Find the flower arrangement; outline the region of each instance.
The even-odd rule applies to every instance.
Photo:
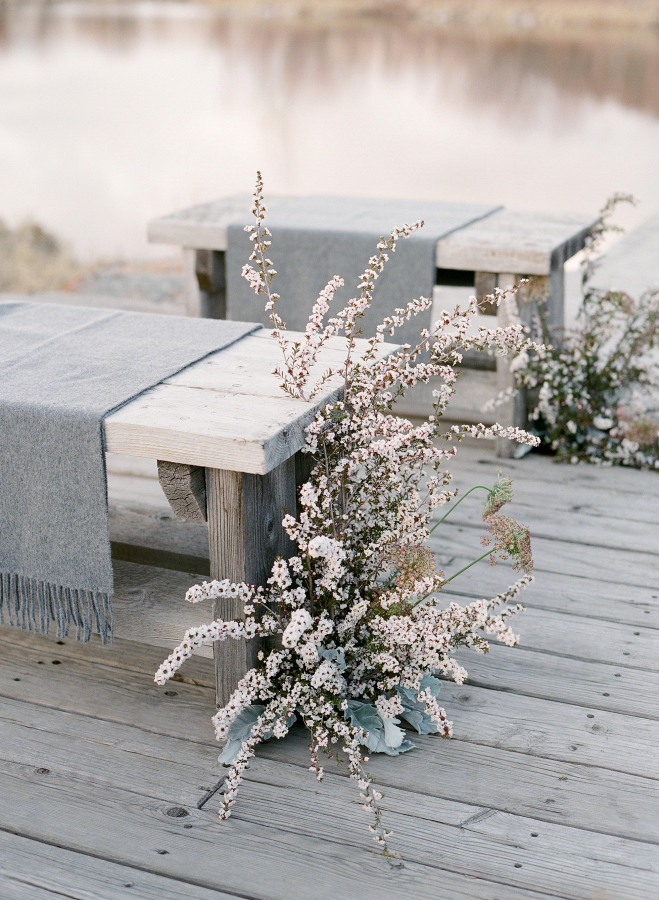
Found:
[[[254,198],[255,226],[248,226],[254,250],[242,272],[257,293],[263,294],[284,358],[278,373],[284,390],[293,397],[311,399],[329,379],[339,375],[344,383],[341,398],[321,409],[308,429],[304,451],[312,457],[311,475],[299,490],[299,514],[286,516],[282,524],[297,547],[297,556],[276,560],[266,586],[214,581],[191,587],[185,598],[192,602],[223,597],[239,598],[244,604],[242,617],[191,629],[160,667],[154,679],[162,686],[200,646],[218,641],[270,637],[271,649],[258,652],[258,664],[241,679],[228,703],[213,718],[216,737],[225,744],[219,761],[228,766],[220,817],[231,815],[243,774],[260,741],[284,737],[298,716],[310,733],[311,770],[322,779],[321,754],[347,759],[350,776],[357,781],[364,807],[372,813],[371,833],[389,858],[388,831],[382,823],[381,797],[365,768],[369,753],[400,754],[414,747],[401,726],[448,737],[452,727],[438,699],[442,676],[462,683],[468,673],[451,655],[460,646],[487,653],[487,634],[511,646],[517,642],[507,620],[522,608],[514,601],[533,577],[529,531],[499,511],[512,498],[511,481],[503,478],[486,490],[484,555],[492,561],[511,558],[521,578],[496,598],[442,608],[436,596],[452,578],[438,569],[425,541],[446,515],[431,527],[432,512],[455,498],[445,466],[463,435],[499,436],[535,445],[538,439],[514,427],[455,426],[443,434],[440,419],[451,397],[462,350],[492,347],[501,354],[539,349],[523,335],[521,326],[480,330],[476,336],[466,336],[478,304],[474,297],[466,309],[443,312],[432,330],[422,329],[418,346],[403,345],[383,355],[384,338],[415,313],[431,308],[431,300],[421,297],[387,317],[359,356],[355,351],[360,320],[371,301],[374,283],[398,241],[423,224],[406,225],[380,241],[360,281],[358,295],[333,317],[325,320],[341,278],[333,278],[317,299],[304,334],[291,341],[276,310],[277,295],[270,290],[275,271],[267,256],[269,244],[260,174]],[[392,414],[393,403],[411,385],[440,376],[433,414],[419,426]],[[323,345],[341,333],[346,337],[346,362],[312,382],[309,374]]]
[[[659,344],[659,290],[648,290],[637,302],[624,292],[599,290],[590,283],[597,266],[597,250],[603,233],[613,229],[608,220],[617,203],[632,198],[616,196],[605,206],[592,236],[582,275],[583,298],[575,327],[561,332],[549,329],[540,310],[533,331],[544,347],[529,354],[523,352],[513,363],[516,386],[535,393],[537,401],[529,416],[543,444],[560,458],[576,463],[580,461],[609,465],[614,464],[659,469],[659,380],[658,360],[653,353]]]

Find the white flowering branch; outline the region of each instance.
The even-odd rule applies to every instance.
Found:
[[[603,208],[590,236],[582,276],[583,297],[575,325],[569,329],[549,328],[541,308],[533,329],[545,343],[519,352],[512,364],[517,389],[525,389],[535,404],[529,416],[545,446],[564,460],[575,463],[582,461],[606,465],[617,464],[659,470],[659,365],[656,352],[659,347],[659,289],[649,289],[637,300],[620,291],[598,290],[591,281],[600,261],[598,255],[603,236],[610,231],[620,231],[608,221],[619,202],[634,202],[628,195],[615,195]]]
[[[489,488],[483,516],[489,560],[508,559],[524,574],[513,586],[493,599],[442,608],[437,596],[451,579],[438,569],[427,545],[433,512],[455,497],[446,467],[463,435],[504,437],[534,445],[538,439],[520,429],[478,425],[442,429],[441,418],[452,395],[464,350],[491,348],[500,355],[541,349],[525,337],[520,323],[468,333],[479,306],[473,297],[465,310],[442,311],[432,329],[421,329],[419,342],[382,354],[383,341],[414,316],[431,308],[431,299],[419,297],[385,318],[359,355],[354,352],[362,320],[372,301],[373,286],[397,243],[423,224],[406,225],[380,241],[359,281],[357,294],[330,318],[330,306],[343,282],[337,275],[319,294],[302,337],[290,342],[276,309],[277,295],[271,288],[276,271],[268,255],[269,244],[260,174],[254,198],[255,225],[247,227],[254,247],[243,273],[256,292],[263,295],[284,360],[277,373],[288,395],[307,400],[317,395],[329,378],[342,378],[342,396],[318,411],[307,431],[304,450],[312,459],[311,475],[299,489],[298,515],[287,514],[281,523],[297,548],[296,556],[276,560],[265,587],[214,581],[190,588],[186,597],[191,603],[225,596],[243,602],[243,614],[233,622],[216,621],[189,631],[156,673],[156,682],[163,685],[193,652],[206,643],[280,635],[276,648],[258,651],[258,663],[241,680],[226,705],[213,718],[216,737],[225,744],[220,760],[229,766],[220,816],[230,816],[243,774],[260,741],[284,737],[297,716],[310,732],[311,770],[322,779],[321,754],[337,757],[336,744],[347,757],[349,777],[357,781],[364,807],[372,814],[371,833],[387,857],[389,831],[382,825],[382,796],[365,770],[366,752],[402,753],[414,747],[401,725],[449,738],[453,728],[438,700],[442,677],[462,683],[468,674],[452,655],[460,646],[487,653],[488,635],[510,646],[517,642],[507,620],[522,608],[514,600],[531,579],[532,563],[528,530],[498,512],[513,496],[506,478]],[[393,402],[415,384],[436,381],[433,414],[419,426],[393,414]],[[341,333],[347,342],[344,363],[315,376],[324,345]],[[506,302],[507,292],[498,292],[493,301]]]

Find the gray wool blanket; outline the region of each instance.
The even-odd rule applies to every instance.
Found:
[[[17,301],[0,303],[0,621],[46,633],[54,620],[59,637],[67,634],[73,622],[77,637],[88,641],[95,625],[105,643],[112,632],[111,598],[113,583],[109,536],[103,426],[103,417],[169,376],[260,327],[250,323],[214,321]]]
[[[426,224],[407,239],[402,239],[375,285],[372,306],[362,321],[363,335],[369,338],[384,318],[420,295],[431,297],[436,278],[436,244],[439,239],[502,208],[474,203],[450,203],[416,200],[373,200],[358,198],[308,197],[274,198],[267,202],[266,223],[273,236],[269,255],[277,272],[272,289],[281,296],[276,309],[291,330],[304,331],[314,302],[320,291],[333,276],[341,275],[346,283],[334,300],[336,312],[356,293],[359,277],[374,254],[380,236],[388,237],[392,229],[422,219]],[[242,267],[253,246],[243,228],[254,221],[247,212],[228,226],[227,275],[227,298],[230,318],[238,317],[268,324],[262,297],[255,294],[241,275]],[[410,321],[396,331],[396,343],[418,343],[420,327],[430,325],[430,315],[427,321]]]

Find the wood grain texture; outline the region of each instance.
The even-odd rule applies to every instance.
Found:
[[[431,737],[413,736],[420,752],[407,755],[404,768],[397,759],[374,757],[369,765],[379,784],[478,805],[483,804],[552,822],[570,822],[580,828],[659,841],[655,781],[577,763],[553,760],[455,740],[441,741]],[[159,730],[152,729],[154,700],[151,678],[131,679],[130,699],[116,706],[115,677],[105,678],[108,657],[99,646],[95,650],[104,662],[96,680],[88,663],[80,667],[76,656],[60,657],[64,648],[57,647],[59,657],[70,659],[70,673],[81,672],[83,679],[75,675],[72,690],[77,691],[78,705],[65,713],[58,706],[58,695],[40,689],[39,680],[6,684],[21,700],[3,700],[3,720],[63,735],[62,749],[75,739],[94,741],[173,763],[181,759],[182,745],[175,739],[186,740],[184,774],[189,765],[205,766],[215,745],[210,739],[209,708],[199,707],[197,729],[186,738],[185,729],[192,724],[187,699],[184,717],[177,700],[160,693],[162,710]],[[308,779],[308,741],[302,729],[297,729],[283,742],[272,741],[259,749],[259,756],[301,767],[301,779]],[[87,763],[91,777],[125,787],[135,785],[135,773],[110,764],[99,771],[94,758],[104,750],[95,749]],[[138,665],[150,655],[146,647],[142,655],[122,654],[128,666]],[[37,673],[38,657],[45,662],[48,658],[27,652],[26,661]],[[64,763],[77,772],[82,764],[66,753]],[[325,768],[345,777],[345,770],[329,760]],[[34,636],[20,635],[25,647],[34,642]],[[183,672],[189,672],[196,662],[188,661]]]
[[[0,830],[0,896],[5,900],[99,900],[180,900],[183,892],[187,900],[228,900],[234,896],[218,890],[203,888],[189,882],[183,883],[141,869],[122,865],[114,861],[69,850],[44,841],[29,839]]]
[[[445,740],[415,734],[412,738],[420,753],[409,753],[404,770],[394,758],[372,757],[368,765],[376,781],[388,793],[393,788],[456,801],[487,809],[494,809],[547,822],[615,836],[628,837],[656,844],[659,840],[659,820],[657,810],[656,780],[566,761],[548,759],[524,753],[452,739]],[[271,759],[290,765],[295,764],[304,772],[308,765],[308,741],[300,728],[284,742],[270,741],[260,749],[258,760]],[[329,759],[324,766],[327,772],[345,775],[345,768]]]
[[[296,509],[296,464],[293,456],[265,476],[207,469],[210,564],[211,576],[218,579],[228,578],[231,582],[264,585],[271,573],[272,565],[277,556],[287,557],[293,555],[295,547],[280,524],[286,513],[294,513]],[[239,680],[255,663],[258,641],[227,641],[214,644],[217,679],[217,702],[220,707],[225,705]],[[228,620],[242,616],[242,601],[221,598],[215,601],[213,617]]]
[[[282,362],[281,348],[268,331],[247,337],[192,366],[141,395],[104,419],[106,450],[113,452],[199,466],[260,474],[266,474],[302,448],[305,438],[305,429],[319,409],[339,396],[343,383],[338,377],[329,381],[315,399],[306,402],[285,395],[273,370]],[[318,374],[340,362],[345,357],[345,343],[336,338],[321,352],[316,370]],[[386,343],[379,348],[379,355],[388,355],[396,346]],[[357,340],[356,355],[366,351],[367,341]],[[288,336],[292,341],[300,336],[292,332]]]
[[[500,645],[494,643],[486,657],[464,650],[459,651],[455,657],[469,672],[467,684],[543,699],[554,700],[584,708],[586,716],[592,715],[595,720],[598,709],[655,720],[659,719],[659,709],[656,699],[659,686],[659,676],[654,672],[635,670],[631,673],[622,671],[619,666],[564,657],[550,652],[542,654],[518,646],[513,652]],[[521,621],[517,627],[523,632]]]
[[[168,552],[176,552],[190,556],[208,559],[208,526],[203,522],[194,522],[177,518],[172,510],[164,505],[160,507],[138,503],[115,503],[110,506],[110,537],[112,541]]]
[[[587,546],[651,553],[656,551],[656,539],[653,529],[649,525],[656,524],[658,514],[649,509],[647,515],[647,521],[618,517],[616,510],[601,503],[600,508],[585,502],[586,498],[575,492],[571,505],[560,507],[556,501],[556,490],[547,487],[547,503],[543,502],[541,490],[537,500],[524,498],[518,482],[514,485],[515,499],[511,506],[506,507],[508,513],[530,527],[533,536],[556,540],[566,540]],[[480,492],[455,510],[450,516],[451,527],[483,528],[482,518],[483,504],[486,494]],[[442,515],[449,510],[445,506]]]
[[[559,259],[563,262],[582,248],[589,230],[595,222],[595,216],[523,211],[503,209],[486,218],[457,231],[440,240],[437,246],[437,267],[499,273],[514,272],[536,275],[549,275]]]
[[[406,858],[406,872],[419,865],[434,867],[434,860],[450,858],[453,866],[470,877],[479,876],[527,890],[544,877],[552,882],[552,896],[583,897],[586,885],[619,892],[623,866],[634,862],[628,875],[638,898],[652,898],[655,887],[647,868],[655,851],[566,830],[566,816],[575,816],[581,827],[606,828],[619,835],[626,828],[647,837],[658,818],[652,814],[655,795],[648,780],[569,761],[540,759],[529,754],[470,744],[420,738],[421,751],[404,760],[375,759],[372,766],[379,783],[388,784],[388,815]],[[84,831],[83,852],[91,852],[90,843],[102,823],[112,823],[115,798],[119,804],[117,812],[132,847],[112,841],[109,852],[126,863],[126,856],[147,845],[176,855],[177,877],[181,878],[181,862],[193,867],[196,876],[207,871],[194,846],[186,845],[184,854],[175,842],[176,819],[164,834],[159,825],[170,803],[187,799],[185,794],[162,796],[167,782],[167,758],[174,767],[182,751],[153,735],[115,734],[96,720],[113,706],[101,695],[113,690],[104,670],[101,682],[86,677],[87,690],[81,690],[80,708],[71,712],[68,722],[59,722],[54,707],[49,722],[36,718],[16,703],[7,719],[12,721],[12,736],[27,727],[32,756],[23,756],[35,769],[41,752],[51,752],[53,778],[45,786],[19,762],[20,778],[34,778],[43,805],[44,797],[53,796],[59,810],[67,816],[65,835],[68,845],[80,850]],[[302,846],[305,852],[315,852],[307,839],[309,834],[325,838],[325,853],[319,852],[319,864],[326,855],[328,846],[335,846],[341,859],[346,857],[346,849],[337,843],[337,836],[354,848],[355,863],[369,846],[353,813],[353,785],[329,781],[320,793],[305,768],[307,751],[303,734],[284,742],[264,746],[261,755],[279,754],[283,768],[267,768],[263,759],[254,764],[251,777],[254,786],[246,785],[241,809],[235,814],[234,827],[258,827],[259,833],[240,834],[240,840],[259,840],[260,858],[267,858],[274,829],[280,855],[283,847],[295,886],[302,872],[289,848]],[[101,743],[89,753],[90,775],[78,770],[68,751],[72,734],[80,741]],[[134,771],[113,776],[118,764],[93,767],[116,747],[129,749]],[[536,807],[528,820],[493,816],[491,802],[496,799],[503,806]],[[118,710],[128,718],[127,728],[138,722],[143,733],[150,717],[138,714],[135,696]],[[167,728],[175,727],[183,739],[191,723],[174,704]],[[449,802],[431,799],[460,791],[471,796],[474,806],[471,810]],[[205,842],[204,855],[209,856],[204,820],[191,810],[192,816],[182,820],[193,825],[192,831]],[[194,773],[184,774],[198,755],[195,744],[186,754],[186,764],[178,774],[183,783],[193,787]],[[222,848],[236,862],[236,843],[222,833]],[[145,679],[138,691],[144,694],[144,706],[153,706],[152,687]],[[549,712],[559,704],[549,704],[545,722],[565,721],[563,713]],[[83,797],[85,830],[79,827],[82,807],[71,801],[71,793]],[[232,876],[221,866],[214,871],[224,888]],[[87,708],[95,719],[81,728],[76,721]],[[22,800],[32,807],[34,796],[21,780]],[[561,879],[548,875],[557,857],[562,860]],[[62,732],[62,740],[49,745],[45,732]],[[31,695],[43,703],[43,686],[35,682]],[[20,741],[16,736],[6,743],[18,753]],[[263,896],[250,880],[248,896]],[[408,779],[414,774],[421,792],[417,795]],[[440,889],[430,872],[422,881]],[[481,715],[482,709],[467,706],[467,715]],[[312,794],[300,804],[293,801],[302,792]],[[146,856],[136,860],[134,854],[130,864],[143,866]],[[291,762],[300,763],[292,781]],[[3,796],[12,799],[3,779]],[[404,887],[419,896],[417,885]],[[261,828],[264,822],[272,822],[275,829]],[[475,722],[474,727],[482,733],[482,722]],[[513,887],[502,896],[515,896]],[[98,789],[88,782],[100,779]],[[610,817],[603,815],[603,808],[611,809]],[[146,818],[139,819],[139,810],[145,810]],[[45,737],[35,734],[35,724]],[[291,815],[279,812],[292,807]],[[130,789],[125,778],[134,779]],[[158,762],[148,763],[151,754]],[[137,828],[143,836],[137,841]],[[522,871],[514,869],[519,861]]]
[[[158,460],[158,476],[160,484],[169,503],[176,516],[185,520],[204,522],[207,518],[206,500],[205,470],[201,467],[181,464]]]
[[[651,890],[656,881],[656,850],[653,846],[593,833],[580,834],[574,830],[545,823],[539,842],[530,836],[538,827],[538,820],[513,816],[481,807],[472,807],[393,788],[388,791],[388,813],[409,863],[422,863],[432,871],[437,865],[437,848],[443,845],[458,870],[482,878],[487,870],[504,882],[511,881],[516,862],[522,861],[523,873],[515,873],[515,881],[531,889],[541,889],[543,874],[551,868],[551,859],[562,858],[561,875],[554,875],[555,890],[562,896],[586,898],[588,885],[619,890],[625,875],[639,892]],[[251,825],[267,833],[269,818],[263,812],[269,808],[279,823],[280,840],[288,842],[295,837],[307,844],[310,835],[323,838],[341,846],[352,846],[362,856],[365,844],[360,821],[353,815],[351,799],[354,788],[344,777],[328,776],[328,783],[319,789],[304,770],[278,764],[259,763],[244,788],[244,800],[234,822],[239,833]],[[31,783],[30,776],[44,785],[45,792],[68,796],[79,791],[82,778],[55,768],[37,780],[27,767],[7,762],[0,765],[0,770],[11,778]],[[170,839],[183,832],[173,826],[165,837],[157,819],[166,817],[168,799],[160,803],[156,794],[149,836]],[[133,794],[132,805],[139,808],[149,796],[113,786],[104,786],[111,799]],[[184,818],[192,825],[190,843],[199,840],[199,829],[210,824],[192,808]],[[156,772],[156,761],[145,757],[137,764],[145,770],[151,767],[151,780]],[[296,793],[306,801],[294,810],[290,806],[290,797]],[[419,834],[413,831],[422,821],[425,827]],[[93,783],[89,786],[92,796],[99,792]],[[332,821],[337,827],[332,835]]]
[[[351,802],[354,786],[345,779],[329,776],[327,785],[318,789],[304,771],[280,765],[266,769],[265,778],[253,775],[243,789],[243,802],[231,825],[216,821],[212,810],[190,810],[185,820],[192,827],[187,835],[180,820],[167,821],[167,802],[111,786],[86,788],[95,804],[88,804],[84,815],[79,803],[84,786],[76,776],[54,771],[45,776],[29,767],[4,761],[0,763],[0,784],[12,800],[21,787],[32,804],[38,791],[42,797],[37,806],[57,800],[68,814],[61,830],[63,839],[79,850],[98,850],[98,828],[89,829],[101,818],[124,818],[123,833],[104,836],[108,847],[137,865],[150,861],[150,854],[175,857],[150,864],[157,870],[171,872],[178,862],[177,877],[193,874],[206,886],[211,864],[227,888],[235,890],[238,876],[246,886],[263,890],[265,873],[256,867],[233,874],[232,867],[207,850],[212,840],[219,841],[241,870],[240,842],[259,840],[259,855],[266,858],[273,853],[273,831],[278,835],[276,843],[286,854],[286,868],[301,874],[300,861],[328,842],[345,864],[316,891],[298,895],[329,898],[350,869],[358,896],[373,896],[373,886],[386,891],[389,874],[369,865],[368,839]],[[466,809],[462,805],[392,788],[389,792],[388,814],[407,862],[400,875],[411,875],[418,865],[427,877],[426,889],[432,885],[437,891],[447,857],[455,869],[467,876],[541,892],[551,871],[555,894],[577,900],[590,900],[593,890],[618,892],[630,887],[636,897],[650,897],[657,888],[656,846],[545,824],[540,842],[536,819],[522,819],[481,807]],[[16,816],[23,828],[39,834],[39,824],[21,812]],[[306,864],[324,871],[329,861],[327,852]],[[266,896],[284,897],[283,885],[273,885]],[[302,794],[305,802],[291,809],[291,797]],[[368,870],[360,875],[356,870],[360,861]],[[562,860],[558,871],[552,869],[555,859]],[[270,859],[270,876],[278,863]],[[143,835],[135,842],[140,826]]]
[[[176,647],[183,639],[186,631],[190,628],[209,623],[213,617],[211,603],[190,604],[185,601],[185,594],[192,585],[203,580],[199,575],[115,560],[114,565],[115,583],[112,601],[115,620],[114,637],[162,648],[163,659],[167,650]],[[206,646],[200,648],[197,655],[212,658],[212,647]]]
[[[553,258],[560,254],[566,259],[582,248],[585,236],[595,220],[594,216],[501,209],[485,218],[456,231],[439,241],[437,247],[437,266],[441,268],[491,272],[518,271],[531,274],[548,275]],[[224,198],[166,215],[150,222],[147,227],[148,239],[152,242],[172,244],[184,247],[227,250],[227,226],[237,215],[249,218],[250,200],[246,194]]]
[[[656,588],[631,586],[600,579],[578,579],[563,573],[554,573],[550,577],[539,575],[533,585],[522,595],[521,600],[527,608],[552,610],[581,616],[585,619],[613,622],[630,627],[646,627],[659,628],[659,595]],[[490,597],[494,586],[488,570],[480,571],[475,567],[451,584],[452,590],[445,593],[446,600],[455,594],[455,599],[464,604],[475,598]],[[523,630],[523,617],[520,621],[520,630]],[[459,560],[455,556],[454,565]],[[464,565],[469,561],[465,558]]]
[[[536,522],[544,521],[544,528],[551,528],[556,512],[571,514],[575,513],[609,521],[591,521],[592,526],[609,530],[616,523],[620,522],[620,539],[624,542],[626,530],[635,524],[659,526],[659,482],[655,472],[630,469],[624,467],[604,468],[586,464],[572,465],[534,454],[528,455],[522,459],[497,460],[488,450],[489,444],[479,441],[476,447],[462,445],[455,460],[450,467],[453,475],[452,486],[463,492],[475,484],[493,485],[500,471],[514,480],[514,503],[509,509],[516,509],[520,503],[526,507],[524,515],[533,515]],[[471,509],[483,509],[478,496],[469,501]],[[568,537],[579,542],[577,533]],[[652,528],[645,527],[645,531],[652,536]],[[560,528],[568,519],[564,516]]]
[[[362,833],[359,844],[337,842],[322,824],[313,836],[276,826],[262,810],[259,823],[233,818],[227,823],[219,822],[213,809],[192,810],[186,820],[168,818],[165,803],[116,788],[93,789],[66,777],[47,780],[30,768],[1,763],[0,786],[5,803],[0,811],[0,828],[11,815],[12,827],[27,837],[38,840],[49,827],[43,812],[56,806],[59,811],[58,843],[77,852],[122,860],[122,864],[210,889],[220,888],[237,895],[265,900],[319,900],[356,895],[365,900],[400,900],[404,895],[429,900],[442,896],[456,900],[497,900],[501,895],[501,884],[481,877],[452,872],[411,860],[392,871],[372,849],[367,834]],[[540,900],[538,893],[523,886],[505,887],[506,900]],[[296,818],[292,792],[286,792],[282,804]],[[633,869],[634,884],[639,885],[644,873]],[[343,813],[346,818],[353,813],[352,805]],[[508,866],[514,878],[513,860]],[[254,865],[255,847],[259,863]],[[330,825],[332,816],[323,819]],[[184,831],[184,823],[193,827]],[[320,810],[318,799],[313,805]]]
[[[619,585],[622,593],[636,587],[649,588],[657,586],[656,559],[653,554],[639,551],[621,550],[589,546],[586,553],[582,545],[556,539],[548,539],[536,536],[532,541],[535,561],[534,571],[538,580],[543,572],[549,574],[566,574],[581,579],[611,580]],[[475,529],[457,527],[448,532],[434,533],[429,544],[432,551],[438,554],[439,561],[448,574],[458,569],[457,565],[449,569],[449,564],[443,565],[444,560],[472,560],[482,552]],[[491,584],[493,588],[513,579],[513,573],[509,564],[500,562],[492,573]],[[461,576],[460,585],[467,582]]]
[[[473,685],[459,686],[447,683],[442,690],[442,701],[450,718],[454,721],[454,734],[457,739],[557,760],[577,762],[659,780],[659,760],[653,749],[659,739],[659,722],[600,710],[591,719],[583,708],[546,700],[484,689]],[[615,686],[616,680],[613,672],[609,681],[602,684],[603,689]],[[466,709],[470,709],[470,715],[463,714]]]
[[[367,765],[385,794],[385,818],[405,867],[388,868],[374,852],[355,790],[342,765],[328,759],[320,786],[308,771],[308,736],[297,725],[285,740],[267,742],[252,763],[233,817],[223,824],[217,820],[220,771],[209,719],[215,710],[214,661],[194,656],[163,690],[152,682],[169,634],[213,614],[204,604],[188,607],[181,595],[195,579],[192,573],[117,561],[115,609],[121,632],[140,639],[103,647],[94,639],[87,646],[0,627],[0,897],[4,900],[99,900],[138,896],[120,880],[133,881],[144,897],[190,896],[194,900],[238,895],[246,900],[330,900],[351,896],[366,900],[654,900],[659,894],[658,687],[659,594],[655,548],[659,543],[656,473],[552,465],[547,459],[498,460],[490,453],[462,446],[454,466],[456,487],[493,481],[499,468],[515,478],[515,500],[509,511],[533,526],[537,579],[523,598],[530,608],[513,623],[522,636],[518,649],[495,645],[486,657],[462,650],[457,656],[470,672],[466,685],[444,684],[440,696],[455,726],[453,740],[413,735],[417,749],[401,758],[374,756]],[[292,458],[282,481],[227,472],[221,495],[238,517],[238,543],[217,532],[215,554],[234,578],[251,565],[253,581],[264,576],[278,541],[271,526],[287,504],[292,510],[306,460]],[[178,520],[165,508],[123,503],[113,510],[113,539],[154,553],[203,558],[210,531],[204,523]],[[454,571],[479,552],[481,500],[473,496],[433,533],[433,548],[446,571]],[[458,578],[441,599],[462,602],[492,594],[511,580],[510,567],[481,565]],[[258,544],[256,555],[245,552],[250,540]],[[188,815],[168,815],[177,806]]]
[[[143,731],[169,735],[207,744],[212,738],[209,722],[215,711],[214,690],[191,679],[173,682],[164,689],[156,686],[152,677],[165,654],[156,648],[154,664],[149,671],[133,670],[104,661],[113,654],[112,648],[100,658],[64,656],[56,642],[44,642],[42,649],[29,649],[19,640],[12,640],[8,626],[0,626],[4,662],[0,671],[0,697],[20,700],[27,698],[37,706],[74,713],[80,712],[105,721],[139,725]],[[194,673],[194,661],[187,674]],[[208,663],[212,661],[203,659],[197,662]],[[166,689],[175,692],[166,695]]]
[[[19,654],[25,652],[37,666],[39,659],[59,659],[61,663],[65,661],[80,662],[90,667],[97,666],[123,671],[127,682],[131,682],[135,674],[141,681],[141,676],[147,676],[147,684],[163,659],[162,647],[134,640],[128,640],[118,637],[112,645],[102,645],[99,635],[92,635],[89,643],[82,644],[73,637],[58,639],[55,634],[43,635],[4,626],[0,626],[0,644],[3,656],[9,652],[9,647],[14,646]],[[195,655],[187,661],[183,676],[190,683],[201,687],[214,688],[214,668],[212,660]],[[44,670],[35,669],[36,674]]]

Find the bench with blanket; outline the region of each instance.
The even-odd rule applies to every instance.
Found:
[[[209,573],[213,577],[264,584],[275,557],[293,549],[280,523],[286,511],[296,508],[296,485],[304,475],[304,460],[299,457],[306,429],[319,407],[337,397],[341,386],[334,378],[311,403],[286,396],[272,372],[282,353],[277,342],[258,324],[195,319],[23,302],[0,302],[0,621],[46,634],[51,626],[64,636],[72,628],[86,641],[98,629],[104,642],[111,637],[113,580],[106,486],[105,451],[159,461],[160,482],[175,512],[183,518],[208,522]],[[218,702],[223,704],[239,678],[249,666],[253,649],[241,642],[230,642],[216,658]],[[324,351],[322,366],[341,363],[345,343],[336,338]],[[216,601],[214,615],[229,619],[240,613],[238,602]],[[130,546],[115,540],[114,557],[132,560]]]
[[[337,297],[337,304],[355,293],[357,281],[380,237],[394,228],[423,218],[425,227],[398,245],[395,256],[375,286],[373,307],[364,323],[364,334],[370,334],[383,317],[418,295],[433,296],[435,312],[465,302],[472,293],[480,298],[528,276],[534,282],[519,310],[523,318],[530,320],[537,297],[544,302],[549,324],[563,324],[564,262],[582,248],[595,216],[517,211],[484,204],[318,197],[275,197],[268,201],[267,223],[272,233],[271,254],[278,274],[274,289],[282,296],[277,309],[290,328],[303,330],[317,293],[333,275],[341,274],[347,284]],[[252,221],[249,196],[241,195],[206,203],[156,219],[148,225],[149,240],[183,247],[188,315],[223,319],[246,318],[268,324],[260,297],[254,295],[239,274],[252,246],[242,228]],[[524,425],[525,411],[523,402],[508,402],[492,413],[482,413],[481,406],[513,383],[506,361],[475,353],[466,358],[449,411],[454,421]],[[428,416],[435,384],[417,386],[397,407],[402,414]],[[430,313],[425,321],[413,321],[395,335],[397,342],[414,342],[421,326],[429,327],[434,319]],[[480,324],[490,327],[496,310],[485,304]],[[506,440],[499,441],[498,454],[508,456],[516,448]],[[508,324],[504,309],[499,310],[499,324]]]

